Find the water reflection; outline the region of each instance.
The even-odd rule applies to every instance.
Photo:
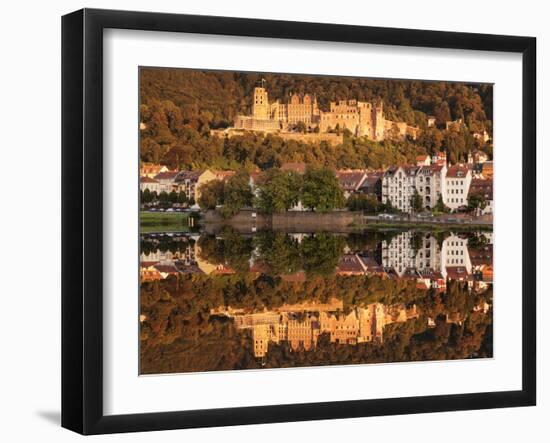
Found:
[[[142,237],[140,262],[141,292],[141,373],[187,372],[255,368],[486,357],[492,356],[492,233],[427,233],[415,231],[378,231],[350,234],[292,234],[265,232],[254,235],[243,235],[227,230],[216,235],[159,235]]]

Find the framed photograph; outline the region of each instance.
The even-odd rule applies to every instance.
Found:
[[[231,18],[84,9],[62,17],[63,290],[62,295],[62,426],[83,434],[93,434],[523,406],[536,404],[536,170],[535,38]]]

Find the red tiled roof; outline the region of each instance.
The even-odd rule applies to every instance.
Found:
[[[355,190],[361,185],[365,178],[365,173],[362,171],[353,171],[339,170],[336,174],[342,188],[346,190]]]
[[[236,174],[236,172],[234,171],[228,170],[230,171],[214,171],[214,174],[218,180],[220,180],[224,181],[228,179]]]
[[[171,265],[156,265],[155,267],[159,272],[164,273],[171,273],[175,274],[179,272],[178,271],[176,267]]]
[[[353,254],[344,254],[340,259],[339,263],[337,267],[337,273],[351,274],[362,273],[364,272],[364,268],[362,265],[360,258]]]
[[[178,174],[178,172],[176,171],[168,171],[166,172],[162,172],[158,174],[153,178],[156,180],[173,180]]]
[[[473,179],[470,185],[468,195],[470,196],[476,194],[482,195],[488,200],[493,200],[493,180],[489,179]]]
[[[180,182],[186,180],[190,180],[195,181],[199,179],[199,177],[204,173],[203,169],[198,171],[180,171],[175,178],[175,181]]]
[[[260,176],[261,176],[261,172],[259,171],[254,171],[250,173],[250,178],[251,178],[253,182],[257,182]]]
[[[454,267],[446,267],[447,274],[447,278],[453,280],[464,280],[468,278],[468,273],[466,268],[462,266],[458,266]]]
[[[142,176],[141,178],[140,176],[140,182],[143,183],[159,183],[158,180],[156,180],[152,178],[146,176]]]
[[[462,178],[466,177],[467,173],[469,172],[469,168],[467,166],[458,164],[450,167],[447,171],[447,177],[456,178]]]

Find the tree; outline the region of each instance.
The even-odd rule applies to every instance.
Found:
[[[448,101],[442,101],[438,107],[437,108],[435,112],[436,121],[439,126],[445,126],[446,122],[451,120],[451,115],[449,106],[447,102]]]
[[[445,213],[449,212],[449,208],[445,205],[443,201],[442,194],[439,194],[438,199],[434,208],[437,212],[444,213]]]
[[[303,183],[302,202],[305,207],[321,212],[324,212],[345,206],[345,200],[343,192],[333,171],[329,169],[316,169],[310,168],[304,173]]]
[[[351,194],[348,199],[346,204],[349,210],[354,211],[363,211],[367,213],[374,213],[378,212],[380,205],[376,196],[371,194]]]
[[[228,179],[224,187],[224,205],[220,212],[225,219],[238,213],[243,207],[252,206],[253,196],[250,186],[250,176],[246,170],[243,169],[236,172],[237,173]]]
[[[146,189],[141,192],[141,202],[146,204],[151,202],[153,201],[153,197],[149,188],[144,188]]]
[[[283,212],[295,206],[300,200],[300,196],[302,184],[302,177],[294,171],[283,171],[275,167],[264,172],[260,178],[258,188],[258,196],[256,200],[256,204],[261,211],[269,214]]]
[[[167,192],[166,191],[162,191],[159,195],[158,198],[160,202],[165,203],[169,201],[169,196]]]
[[[204,210],[211,209],[215,209],[217,205],[222,205],[224,202],[224,182],[220,180],[212,180],[208,182],[203,184],[199,187],[200,195],[198,202],[199,206]]]
[[[178,199],[178,193],[175,191],[171,191],[169,195],[168,196],[168,201],[173,204],[177,203]]]
[[[178,194],[177,203],[182,204],[184,204],[188,202],[187,194],[183,191],[180,191]]]
[[[468,206],[467,204],[468,211],[473,212],[477,212],[475,213],[483,211],[486,208],[487,204],[485,197],[482,194],[476,193],[469,196],[468,197]]]
[[[301,133],[305,133],[307,129],[307,128],[304,122],[302,121],[298,121],[295,126],[296,131]]]
[[[415,189],[413,194],[411,197],[411,208],[416,212],[421,212],[423,208],[423,203],[422,198],[418,192],[416,188]]]

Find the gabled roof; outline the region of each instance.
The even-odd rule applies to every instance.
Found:
[[[216,179],[224,181],[228,179],[236,174],[236,172],[231,170],[226,170],[228,171],[213,171],[214,175],[215,175]]]
[[[455,266],[449,267],[450,266],[446,267],[447,274],[447,278],[451,280],[463,280],[467,279],[469,275],[467,270],[466,267],[462,266]]]
[[[340,259],[339,263],[337,267],[337,273],[346,274],[357,274],[365,272],[365,267],[361,260],[361,258],[354,254],[344,254]]]
[[[198,180],[200,176],[204,173],[204,170],[200,170],[198,171],[180,171],[174,179],[177,182],[179,182],[187,180],[194,181]]]
[[[178,173],[177,171],[165,171],[167,172],[162,172],[158,174],[153,178],[156,180],[174,180]]]
[[[350,170],[340,170],[336,172],[336,176],[339,181],[341,187],[345,190],[354,190],[358,189],[365,179],[366,175],[364,171]]]
[[[140,177],[140,182],[143,183],[159,183],[158,180],[145,176],[141,176],[143,177]]]
[[[475,194],[478,195],[482,195],[485,199],[489,200],[493,200],[493,180],[489,179],[473,179],[470,185],[468,195],[470,196]]]
[[[466,177],[466,176],[470,170],[467,166],[461,164],[457,164],[448,168],[446,176],[450,178],[462,178]]]

